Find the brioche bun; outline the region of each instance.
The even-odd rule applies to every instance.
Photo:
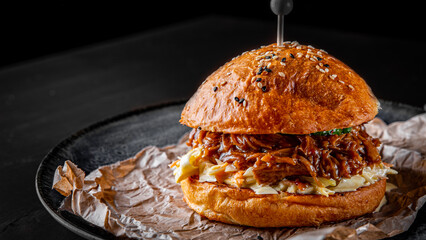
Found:
[[[241,189],[218,184],[205,182],[201,183],[195,178],[190,177],[181,182],[182,189],[185,196],[184,199],[189,206],[199,214],[206,217],[211,220],[219,221],[231,224],[243,225],[257,227],[288,227],[317,226],[324,222],[332,222],[339,221],[356,217],[372,212],[377,208],[385,193],[386,187],[386,179],[382,179],[369,186],[360,188],[356,191],[340,193],[328,196],[295,194],[281,193],[277,195],[258,195],[249,189]]]
[[[210,132],[225,134],[236,134],[251,135],[255,134],[274,135],[278,133],[303,135],[336,129],[344,129],[362,125],[375,117],[378,111],[378,102],[366,82],[353,70],[337,59],[322,50],[294,43],[287,43],[282,47],[278,47],[274,44],[243,53],[218,69],[205,80],[185,106],[182,112],[180,122],[203,133]],[[385,193],[387,179],[382,179],[368,186],[361,187],[351,192],[337,193],[326,196],[318,194],[295,194],[274,190],[276,194],[257,194],[252,189],[234,187],[216,182],[199,182],[197,177],[192,176],[180,181],[186,203],[196,212],[209,219],[227,223],[257,227],[286,227],[317,226],[325,222],[339,221],[356,217],[373,212],[380,203]],[[259,150],[249,141],[235,139],[230,141],[235,141],[238,156],[244,156],[241,162],[256,154],[275,151],[272,146],[275,142],[270,142],[271,146],[263,147]],[[306,150],[307,154],[328,154],[326,136],[319,150]],[[307,172],[314,177],[312,164],[308,166],[305,162],[313,160],[307,155],[304,163],[295,166]],[[267,162],[271,160],[261,158],[259,165],[264,161],[272,167],[292,163]],[[248,153],[240,146],[246,144],[256,150]],[[376,147],[369,139],[359,143]],[[284,171],[285,176],[305,176],[300,173],[290,174]],[[260,168],[264,175],[277,173]],[[355,153],[349,156],[358,159],[363,157]],[[327,161],[326,157],[320,159],[317,155],[316,161]],[[230,149],[220,155],[233,154]],[[199,137],[197,144],[203,144]],[[223,136],[220,141],[228,141]],[[290,154],[287,158],[297,158]],[[307,139],[304,147],[308,148]]]
[[[272,134],[276,133],[297,134],[306,134],[338,128],[346,128],[362,124],[374,118],[378,111],[378,102],[365,81],[349,67],[324,51],[309,46],[290,44],[285,44],[283,48],[273,44],[262,48],[244,53],[225,64],[207,78],[186,105],[181,115],[181,123],[192,128],[200,127],[204,130],[214,132],[248,134]]]

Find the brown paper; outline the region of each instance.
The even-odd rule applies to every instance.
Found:
[[[103,166],[86,176],[83,185],[74,183],[80,178],[66,178],[73,187],[72,192],[63,202],[61,209],[69,211],[111,232],[117,236],[134,238],[197,239],[255,239],[259,237],[266,239],[281,239],[285,238],[300,239],[379,239],[396,235],[407,230],[413,222],[417,212],[426,200],[426,114],[422,114],[403,122],[398,122],[387,125],[379,119],[374,120],[366,126],[369,133],[381,139],[383,143],[381,150],[383,161],[394,164],[399,174],[390,176],[388,181],[394,184],[398,187],[386,193],[387,203],[380,211],[357,218],[337,223],[324,224],[319,227],[287,228],[256,228],[230,225],[212,221],[202,217],[190,209],[182,199],[183,196],[179,185],[175,183],[172,170],[167,166],[178,157],[190,150],[184,143],[188,136],[183,137],[177,145],[160,148],[152,146],[146,147],[134,157],[111,165]],[[55,180],[56,187],[64,175],[59,166]],[[65,183],[65,189],[70,186]]]
[[[85,173],[74,164],[70,161],[65,161],[63,169],[60,165],[56,170],[54,175],[53,188],[55,189],[63,195],[68,197],[74,189],[78,189],[82,188],[84,183]]]

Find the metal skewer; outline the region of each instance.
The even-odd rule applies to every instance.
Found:
[[[277,31],[277,45],[279,46],[283,46],[284,38],[284,15],[279,14],[278,16]]]
[[[277,46],[283,46],[284,38],[284,16],[291,12],[291,11],[293,7],[293,1],[291,0],[271,0],[270,5],[272,12],[278,16],[277,29]]]

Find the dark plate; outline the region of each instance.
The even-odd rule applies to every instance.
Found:
[[[49,152],[40,164],[36,176],[36,190],[41,202],[51,215],[60,223],[77,234],[88,239],[114,239],[112,234],[76,216],[65,211],[59,211],[58,209],[64,197],[55,191],[51,189],[54,173],[58,165],[63,165],[65,160],[70,160],[76,164],[88,174],[100,166],[109,164],[132,157],[143,148],[149,145],[162,146],[176,143],[181,136],[191,129],[181,125],[178,121],[185,102],[174,102],[136,110],[102,121],[78,132],[63,141]],[[382,109],[378,116],[388,123],[407,119],[424,111],[419,108],[385,101],[381,101]]]

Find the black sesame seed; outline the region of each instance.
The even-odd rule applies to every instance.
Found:
[[[259,82],[263,80],[261,78],[257,78],[256,81],[257,82]]]
[[[262,88],[261,88],[263,92],[266,92],[267,89],[266,86],[262,86]]]
[[[242,103],[243,103],[245,99],[243,98],[242,98],[237,102]]]
[[[259,75],[263,72],[264,68],[262,66],[257,73],[257,75]]]
[[[330,66],[328,64],[324,64],[323,66],[328,68]]]
[[[265,59],[271,59],[271,56],[266,56]]]
[[[295,56],[294,55],[290,53],[290,57],[295,58]]]
[[[203,129],[199,126],[198,129],[199,130]]]
[[[215,92],[219,89],[218,88],[216,85],[213,89],[214,93]]]
[[[281,62],[285,62],[286,60],[285,56],[284,58],[282,58]]]
[[[257,236],[257,239],[259,240],[263,240],[263,237],[259,236]]]
[[[239,102],[239,98],[238,97],[234,97],[234,100],[238,102]]]
[[[320,60],[321,62],[322,58],[318,57],[316,57],[319,62]]]
[[[264,69],[264,70],[269,73],[270,72],[272,72],[272,70],[267,68]]]

